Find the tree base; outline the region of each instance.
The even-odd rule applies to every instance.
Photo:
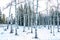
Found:
[[[7,30],[9,27],[10,26],[7,26]]]
[[[44,27],[46,27],[45,25]]]
[[[16,32],[15,35],[18,35]]]
[[[9,29],[9,27],[6,28]]]
[[[49,26],[48,29],[50,29]]]
[[[10,33],[13,33],[13,31],[10,31]]]
[[[59,29],[58,32],[60,32]]]
[[[33,31],[30,32],[33,33]]]
[[[51,31],[50,33],[52,33]]]
[[[8,27],[7,28],[8,30]]]
[[[38,37],[34,37],[31,39],[35,39],[40,40]]]
[[[4,29],[4,31],[7,31],[7,29]]]
[[[35,39],[38,39],[38,37],[35,37]]]
[[[55,34],[52,35],[55,36]]]
[[[25,30],[22,31],[25,32]]]
[[[30,28],[27,29],[30,30]]]

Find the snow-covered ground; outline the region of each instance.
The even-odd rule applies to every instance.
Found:
[[[53,34],[50,33],[51,30],[49,28],[49,31],[47,27],[40,26],[42,27],[38,26],[37,31],[38,39],[36,39],[34,38],[35,34],[35,29],[33,27],[33,33],[30,33],[31,27],[29,31],[27,26],[25,30],[27,31],[25,32],[23,32],[23,26],[19,26],[19,29],[16,31],[18,31],[18,35],[15,35],[15,27],[17,26],[13,25],[13,30],[14,28],[13,33],[10,33],[10,27],[9,25],[9,29],[6,31],[3,30],[5,29],[7,25],[5,24],[0,24],[0,40],[60,40],[60,32],[57,32],[57,28],[55,27],[54,31],[55,35],[54,37]],[[39,27],[40,27],[40,28],[39,29]]]

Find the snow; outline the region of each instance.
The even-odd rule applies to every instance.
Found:
[[[60,32],[57,32],[57,28],[55,26],[54,30],[55,36],[53,36],[53,33],[49,33],[52,31],[46,27],[40,26],[42,27],[38,26],[37,31],[38,38],[36,39],[34,38],[35,34],[35,29],[33,27],[33,33],[30,33],[31,28],[31,26],[29,31],[27,26],[25,29],[26,32],[23,32],[23,26],[19,26],[19,27],[18,31],[17,29],[18,35],[15,35],[15,29],[16,25],[14,25],[12,26],[14,30],[13,29],[13,33],[10,33],[10,26],[9,24],[9,29],[6,31],[3,30],[7,27],[7,24],[0,24],[0,40],[60,40]],[[1,26],[2,26],[2,27],[1,28]],[[3,26],[4,26],[4,27],[3,28]]]

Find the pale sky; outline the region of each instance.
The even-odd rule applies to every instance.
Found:
[[[8,4],[9,3],[14,0],[0,0],[0,6],[3,14],[4,13],[6,15],[7,18],[9,16],[9,7],[4,10],[3,12],[3,8],[6,7]],[[47,6],[46,6],[47,0],[41,0],[39,1],[39,8],[38,8],[38,11],[42,11],[42,10],[45,10]],[[49,4],[48,7],[53,5],[57,6],[57,0],[52,0],[48,3]],[[15,9],[14,9],[14,6],[11,7],[11,12],[13,14],[13,16],[15,16]],[[36,0],[34,1],[34,5],[36,5]],[[43,14],[46,14],[46,11],[42,12]],[[19,2],[25,1],[24,0],[19,0]],[[36,6],[34,6],[34,9],[36,10]],[[30,0],[31,2],[32,3],[33,0]],[[18,0],[17,1],[18,2]],[[23,3],[23,4],[25,4]],[[60,1],[59,1],[60,2]],[[31,4],[32,5],[32,4]]]

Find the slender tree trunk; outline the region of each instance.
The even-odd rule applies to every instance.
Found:
[[[24,16],[24,23],[23,32],[25,32],[25,13]]]

